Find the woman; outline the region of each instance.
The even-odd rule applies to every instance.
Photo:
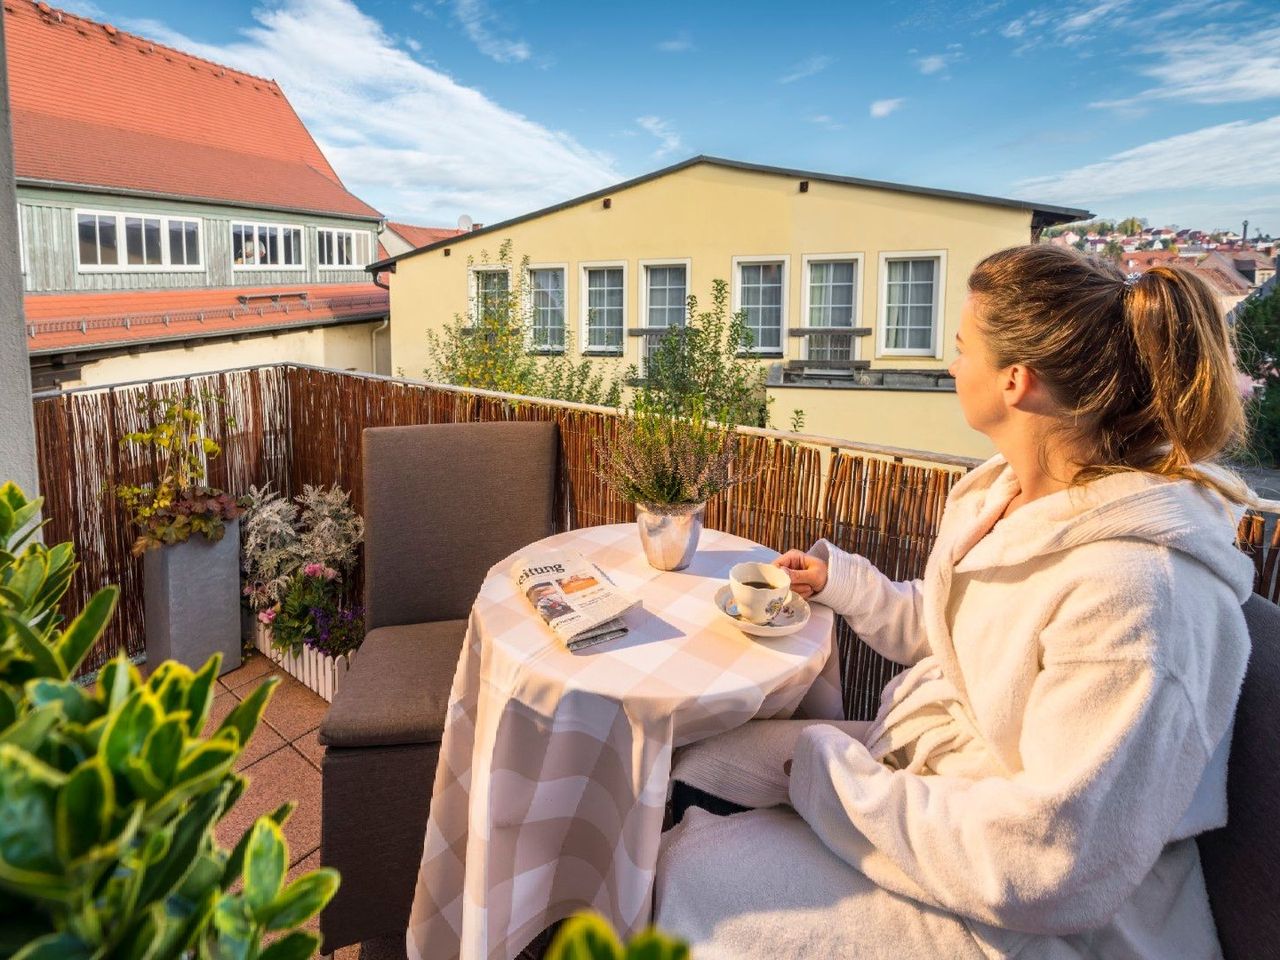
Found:
[[[1206,958],[1220,955],[1193,836],[1226,822],[1225,769],[1232,719],[1249,651],[1241,605],[1252,591],[1252,564],[1233,544],[1247,489],[1212,461],[1245,433],[1242,403],[1235,389],[1230,338],[1209,289],[1195,276],[1163,266],[1127,279],[1115,266],[1048,245],[1009,249],[984,259],[971,275],[951,370],[964,415],[1000,452],[953,487],[923,581],[891,583],[864,559],[826,543],[779,557],[798,592],[833,607],[873,649],[908,668],[885,688],[878,717],[870,725],[762,721],[686,749],[672,776],[745,806],[791,803],[720,818],[695,809],[664,840],[655,896],[656,924],[691,941],[695,960],[770,958]]]

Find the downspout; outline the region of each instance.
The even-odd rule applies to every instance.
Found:
[[[389,310],[388,315],[380,325],[371,330],[371,361],[370,368],[372,373],[377,373],[377,335],[389,329],[390,321]],[[389,284],[383,282],[380,278],[380,272],[373,272],[371,275],[374,285],[390,292]],[[394,274],[396,270],[396,265],[393,261],[387,268],[388,274]]]

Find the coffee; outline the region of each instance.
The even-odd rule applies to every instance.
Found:
[[[758,589],[775,589],[773,585],[765,581],[757,580],[753,580],[751,581],[742,581],[742,584],[747,587]]]

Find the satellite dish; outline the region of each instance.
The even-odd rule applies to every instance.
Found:
[[[473,221],[471,217],[463,213],[458,219],[457,224],[458,229],[463,232],[469,232],[473,226]]]

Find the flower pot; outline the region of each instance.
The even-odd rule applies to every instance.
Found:
[[[152,667],[171,658],[197,671],[213,653],[222,652],[222,673],[238,668],[241,662],[239,540],[239,520],[227,521],[224,538],[214,543],[200,534],[184,542],[146,551],[144,558],[144,598],[146,658]]]
[[[354,651],[341,657],[329,657],[305,645],[299,653],[290,653],[273,648],[271,627],[258,622],[254,641],[255,647],[281,667],[284,671],[330,703],[341,682],[345,677],[358,651]]]
[[[637,524],[646,557],[651,566],[664,571],[681,570],[688,566],[694,556],[702,527],[705,503],[691,504],[646,504],[636,503]]]

